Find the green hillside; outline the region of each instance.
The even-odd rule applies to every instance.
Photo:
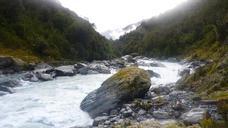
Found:
[[[0,3],[0,55],[9,55],[17,57],[22,59],[26,61],[37,61],[42,60],[46,61],[57,60],[84,60],[103,59],[107,59],[112,57],[112,52],[111,47],[108,40],[99,34],[94,30],[92,25],[87,21],[81,18],[71,11],[61,6],[58,1],[54,0],[1,0]]]
[[[120,38],[119,43],[123,49],[122,53],[127,54],[135,52],[149,56],[158,57],[167,57],[180,56],[185,55],[192,54],[192,50],[201,49],[201,50],[194,54],[200,56],[212,58],[213,56],[200,55],[203,53],[202,49],[209,49],[214,52],[213,49],[220,47],[227,47],[228,40],[227,36],[228,32],[228,0],[189,0],[188,2],[183,4],[177,8],[167,12],[159,16],[143,22],[137,29],[137,30],[125,35]]]
[[[154,57],[163,58],[173,57],[186,58],[190,60],[201,60],[211,62],[204,67],[198,70],[193,74],[186,78],[182,84],[182,88],[186,89],[190,89],[198,93],[202,98],[209,99],[226,100],[225,105],[223,103],[223,111],[228,111],[228,40],[228,0],[190,0],[177,8],[170,11],[159,16],[143,22],[135,31],[123,36],[116,42],[118,46],[122,48],[122,54],[139,53],[143,55]]]

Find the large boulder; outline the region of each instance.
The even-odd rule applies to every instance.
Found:
[[[88,94],[88,96],[82,101],[81,105],[81,109],[89,113],[89,115],[93,118],[94,118],[103,114],[101,113],[108,113],[113,109],[125,103],[134,99],[135,98],[139,98],[144,97],[144,96],[149,89],[151,84],[150,78],[148,73],[145,70],[134,67],[130,67],[122,69],[121,70],[110,78],[105,81],[101,86],[101,87],[94,91]]]
[[[27,65],[25,62],[19,59],[11,57],[1,56],[0,57],[0,70],[2,74],[10,74],[18,72],[24,69],[25,69],[25,68]]]

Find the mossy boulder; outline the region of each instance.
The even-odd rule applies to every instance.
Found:
[[[117,73],[115,74],[104,82],[101,86],[101,87],[94,91],[88,94],[88,96],[82,101],[81,105],[81,109],[89,113],[89,115],[93,118],[94,118],[103,114],[104,113],[109,113],[109,111],[129,101],[131,101],[135,98],[140,98],[144,96],[149,89],[151,84],[150,78],[148,72],[142,69],[141,69],[134,67],[129,67],[127,68],[122,69]]]

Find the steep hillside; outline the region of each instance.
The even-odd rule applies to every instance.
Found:
[[[120,38],[119,42],[123,49],[122,53],[125,54],[136,52],[149,56],[160,57],[168,57],[192,54],[192,50],[201,49],[201,50],[210,48],[221,47],[227,47],[228,37],[227,39],[228,29],[228,0],[190,0],[177,8],[168,12],[144,22],[134,31]],[[202,51],[198,51],[194,54],[199,54],[203,53]]]
[[[0,3],[0,55],[9,55],[17,57],[27,61],[33,61],[44,60],[48,61],[53,60],[84,60],[103,59],[107,59],[112,57],[112,51],[110,46],[109,41],[95,31],[90,23],[79,17],[71,11],[61,6],[58,1],[54,0],[11,0],[10,2],[7,0],[1,0]]]
[[[122,47],[122,54],[137,53],[149,56],[162,58],[175,57],[186,58],[189,60],[200,60],[208,62],[204,67],[197,70],[196,72],[182,80],[180,87],[183,89],[192,90],[196,92],[201,98],[208,99],[213,99],[221,101],[219,104],[219,109],[224,116],[223,116],[228,126],[228,54],[228,0],[189,0],[188,2],[173,10],[144,22],[134,31],[121,37],[116,46]]]

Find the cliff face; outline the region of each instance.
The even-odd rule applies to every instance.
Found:
[[[7,0],[1,0],[0,3],[0,55],[9,55],[17,57],[28,61],[45,60],[62,60],[60,59],[78,60],[108,59],[108,58],[112,57],[112,51],[110,47],[109,41],[102,36],[94,30],[92,25],[87,21],[79,17],[73,12],[61,6],[58,1],[54,0],[11,0],[10,2]]]

